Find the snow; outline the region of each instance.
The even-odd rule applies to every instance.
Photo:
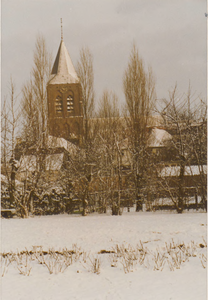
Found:
[[[64,153],[58,153],[56,154],[50,154],[46,155],[45,164],[46,162],[46,170],[49,171],[57,171],[61,169],[63,162]],[[25,155],[21,157],[20,163],[20,167],[18,171],[19,173],[24,172],[33,172],[36,170],[37,162],[37,157],[34,155]]]
[[[68,141],[63,138],[60,138],[52,136],[48,136],[47,143],[47,147],[52,149],[59,148],[63,148],[67,151],[72,155],[74,154],[77,148],[75,145]],[[18,173],[25,172],[33,172],[37,170],[37,156],[35,155],[22,155],[20,161],[19,166]],[[51,170],[56,171],[60,170],[61,167],[63,163],[64,154],[62,150],[62,153],[51,154],[47,154],[46,157],[46,169],[47,171]]]
[[[37,160],[35,155],[22,155],[20,161],[20,168],[19,166],[18,172],[34,172],[36,169],[36,160]]]
[[[206,173],[207,175],[207,166],[205,165],[201,166],[195,165],[191,165],[193,166],[186,166],[185,169],[185,175],[187,176],[196,175],[200,175],[200,172],[203,171],[205,175]],[[171,167],[164,167],[161,171],[160,175],[161,177],[174,176],[179,176],[180,172],[180,166],[173,166]]]
[[[3,185],[5,185],[3,184],[8,185],[8,180],[6,176],[2,174],[1,175],[1,184]],[[17,180],[15,180],[15,185],[18,186],[22,186],[25,185],[21,182]]]
[[[46,156],[46,170],[49,171],[49,170],[52,171],[60,170],[62,166],[63,163],[64,153],[60,153],[58,154],[51,154]]]
[[[102,250],[111,250],[117,245],[130,245],[134,247],[142,241],[144,246],[152,253],[159,249],[164,249],[166,243],[175,242],[189,244],[192,240],[198,245],[203,242],[203,237],[206,241],[207,227],[207,214],[202,212],[189,212],[181,214],[156,212],[157,213],[133,212],[128,213],[125,211],[122,216],[112,216],[108,214],[92,214],[85,217],[78,215],[64,215],[33,217],[26,219],[1,219],[1,226],[1,252],[31,250],[33,246],[42,246],[45,251],[51,248],[59,250],[65,247],[72,249],[74,243],[92,257],[99,257],[101,261],[100,274],[95,274],[90,271],[90,264],[80,260],[68,267],[64,273],[49,274],[47,268],[32,262],[32,269],[29,276],[22,276],[10,265],[7,272],[2,278],[1,300],[15,299],[20,300],[32,299],[51,300],[60,299],[64,300],[73,299],[88,299],[93,300],[106,299],[111,300],[115,299],[172,300],[192,299],[203,300],[207,299],[206,294],[206,270],[202,266],[199,257],[191,257],[178,269],[171,271],[166,264],[162,271],[157,271],[139,264],[134,265],[133,272],[125,273],[121,264],[116,267],[111,267],[110,260],[110,254],[97,254]],[[206,248],[202,249],[198,247],[196,251],[206,253]]]
[[[171,140],[172,138],[172,137],[167,131],[163,129],[153,128],[151,132],[150,136],[148,140],[148,146],[151,147],[162,147],[166,146],[167,142]]]
[[[52,136],[49,135],[47,140],[47,144],[48,148],[59,148],[57,147],[63,148],[69,152],[70,154],[74,154],[77,149],[77,146],[63,138]]]

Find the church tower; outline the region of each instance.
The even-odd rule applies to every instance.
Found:
[[[78,77],[66,47],[62,38],[55,61],[53,66],[52,71],[47,87],[48,115],[48,120],[49,134],[56,137],[61,137],[76,144],[80,144],[82,139],[83,131],[83,119],[82,100],[81,85]]]

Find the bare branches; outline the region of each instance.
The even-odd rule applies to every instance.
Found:
[[[39,144],[39,146],[44,147],[46,142],[47,126],[47,92],[46,88],[50,73],[51,65],[51,55],[47,52],[46,41],[42,35],[38,35],[37,38],[34,53],[34,60],[33,58],[34,65],[31,73],[31,77],[29,81],[25,84],[22,90],[22,106],[24,118],[23,133],[23,138],[27,140],[25,141],[30,144]]]
[[[99,118],[116,118],[120,117],[119,107],[118,103],[118,99],[117,95],[113,92],[106,89],[103,93],[99,103],[99,107],[98,112],[97,114]]]
[[[80,79],[81,86],[82,90],[83,108],[83,113],[85,125],[84,132],[85,130],[85,140],[87,140],[88,136],[88,129],[89,125],[88,123],[88,119],[92,117],[94,113],[94,78],[93,61],[93,57],[88,47],[83,47],[80,52],[80,59],[77,64],[77,72]]]
[[[126,121],[128,130],[129,142],[129,150],[132,154],[132,167],[133,177],[135,180],[135,186],[137,190],[137,195],[141,193],[142,185],[142,181],[144,182],[145,173],[148,168],[147,163],[149,160],[147,156],[147,143],[149,135],[148,128],[148,123],[151,117],[151,113],[153,112],[154,102],[156,97],[155,88],[155,83],[151,68],[146,71],[144,65],[144,61],[140,57],[137,49],[135,44],[133,44],[129,60],[128,66],[124,74],[123,80],[123,84],[124,92],[126,100],[126,108],[127,112]]]
[[[144,128],[147,124],[147,119],[152,111],[155,97],[155,84],[151,68],[148,69],[148,72],[145,71],[144,64],[143,60],[139,56],[138,51],[135,44],[133,44],[130,57],[128,66],[124,74],[123,84],[127,107],[132,124],[133,128],[135,129],[140,127]]]
[[[2,117],[2,138],[1,142],[2,146],[2,155],[3,153],[2,160],[3,164],[2,167],[2,171],[7,177],[8,185],[8,189],[10,197],[10,208],[12,208],[14,204],[15,179],[16,169],[17,167],[15,159],[15,141],[18,128],[19,114],[17,106],[17,100],[14,81],[11,76],[9,90],[10,94],[10,98],[7,104],[6,98],[3,106]]]
[[[161,114],[164,119],[164,123],[166,126],[166,130],[172,135],[172,139],[169,145],[172,149],[175,149],[175,157],[171,157],[179,167],[180,171],[174,185],[177,198],[174,202],[175,202],[178,211],[182,210],[185,197],[184,193],[185,183],[185,170],[186,166],[197,165],[199,169],[200,178],[195,185],[200,185],[201,195],[205,202],[206,180],[206,176],[203,171],[203,164],[206,164],[206,141],[207,131],[206,122],[204,122],[204,117],[206,109],[206,105],[200,110],[204,112],[199,114],[191,105],[193,99],[190,84],[186,94],[179,96],[177,93],[177,84],[174,88],[169,94],[169,100],[165,102],[165,107],[161,113]],[[171,193],[169,193],[170,198],[173,200]],[[173,178],[171,182],[173,183]],[[192,175],[194,179],[193,173]]]

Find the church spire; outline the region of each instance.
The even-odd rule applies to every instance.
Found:
[[[51,84],[64,84],[68,83],[69,84],[74,83],[78,83],[79,79],[74,67],[67,49],[64,43],[63,39],[63,35],[62,18],[61,20],[61,40],[57,55],[53,66],[51,75],[50,79],[48,83]]]
[[[62,18],[61,21],[61,39],[59,47],[48,84],[47,85],[48,116],[48,126],[50,135],[58,137],[63,138],[76,144],[81,144],[82,140],[83,130],[83,118],[82,97],[81,84],[74,67],[67,49],[63,40],[63,29]]]
[[[63,29],[62,18],[60,19],[61,21],[61,41],[63,41]]]

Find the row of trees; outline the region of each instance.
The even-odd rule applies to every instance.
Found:
[[[138,210],[141,209],[143,198],[151,193],[155,195],[158,191],[163,190],[173,202],[180,213],[183,209],[185,167],[193,163],[199,167],[200,172],[202,196],[206,198],[206,176],[203,166],[206,155],[206,104],[201,102],[200,111],[191,109],[191,93],[190,88],[186,97],[178,98],[176,86],[172,91],[168,100],[163,100],[163,106],[159,112],[155,106],[156,93],[154,77],[151,68],[146,69],[135,45],[133,45],[128,64],[123,77],[123,88],[126,101],[123,112],[119,106],[118,98],[114,92],[106,90],[102,94],[97,111],[95,111],[95,103],[93,58],[89,49],[85,47],[80,52],[80,58],[77,64],[77,72],[82,86],[83,102],[84,128],[83,145],[67,158],[58,176],[60,180],[56,183],[64,189],[67,196],[71,198],[72,191],[82,201],[83,215],[85,215],[92,195],[97,197],[101,211],[105,211],[109,205],[113,214],[120,214],[122,202],[126,198],[129,205],[136,200]],[[10,101],[5,99],[2,111],[2,157],[3,169],[8,178],[11,203],[15,203],[20,206],[22,216],[28,216],[29,204],[38,188],[45,189],[53,185],[51,181],[44,182],[44,157],[43,153],[47,147],[47,102],[46,87],[51,68],[51,56],[47,50],[45,40],[41,35],[37,39],[34,54],[34,63],[30,79],[22,88],[20,112],[15,112],[15,87],[11,79]],[[165,178],[158,180],[159,171],[164,167],[164,162],[158,155],[149,151],[148,139],[151,132],[149,131],[151,117],[156,111],[164,120],[164,126],[173,136],[172,140],[167,143],[166,151],[175,151],[174,160],[180,168],[180,173],[174,185],[174,193],[170,182]],[[24,193],[20,194],[15,193],[15,159],[19,159],[18,152],[25,153],[32,147],[38,158],[37,170],[25,182]],[[15,150],[15,136],[21,137],[22,142],[17,145]],[[19,119],[21,126],[16,125]],[[10,107],[6,106],[10,102]]]

